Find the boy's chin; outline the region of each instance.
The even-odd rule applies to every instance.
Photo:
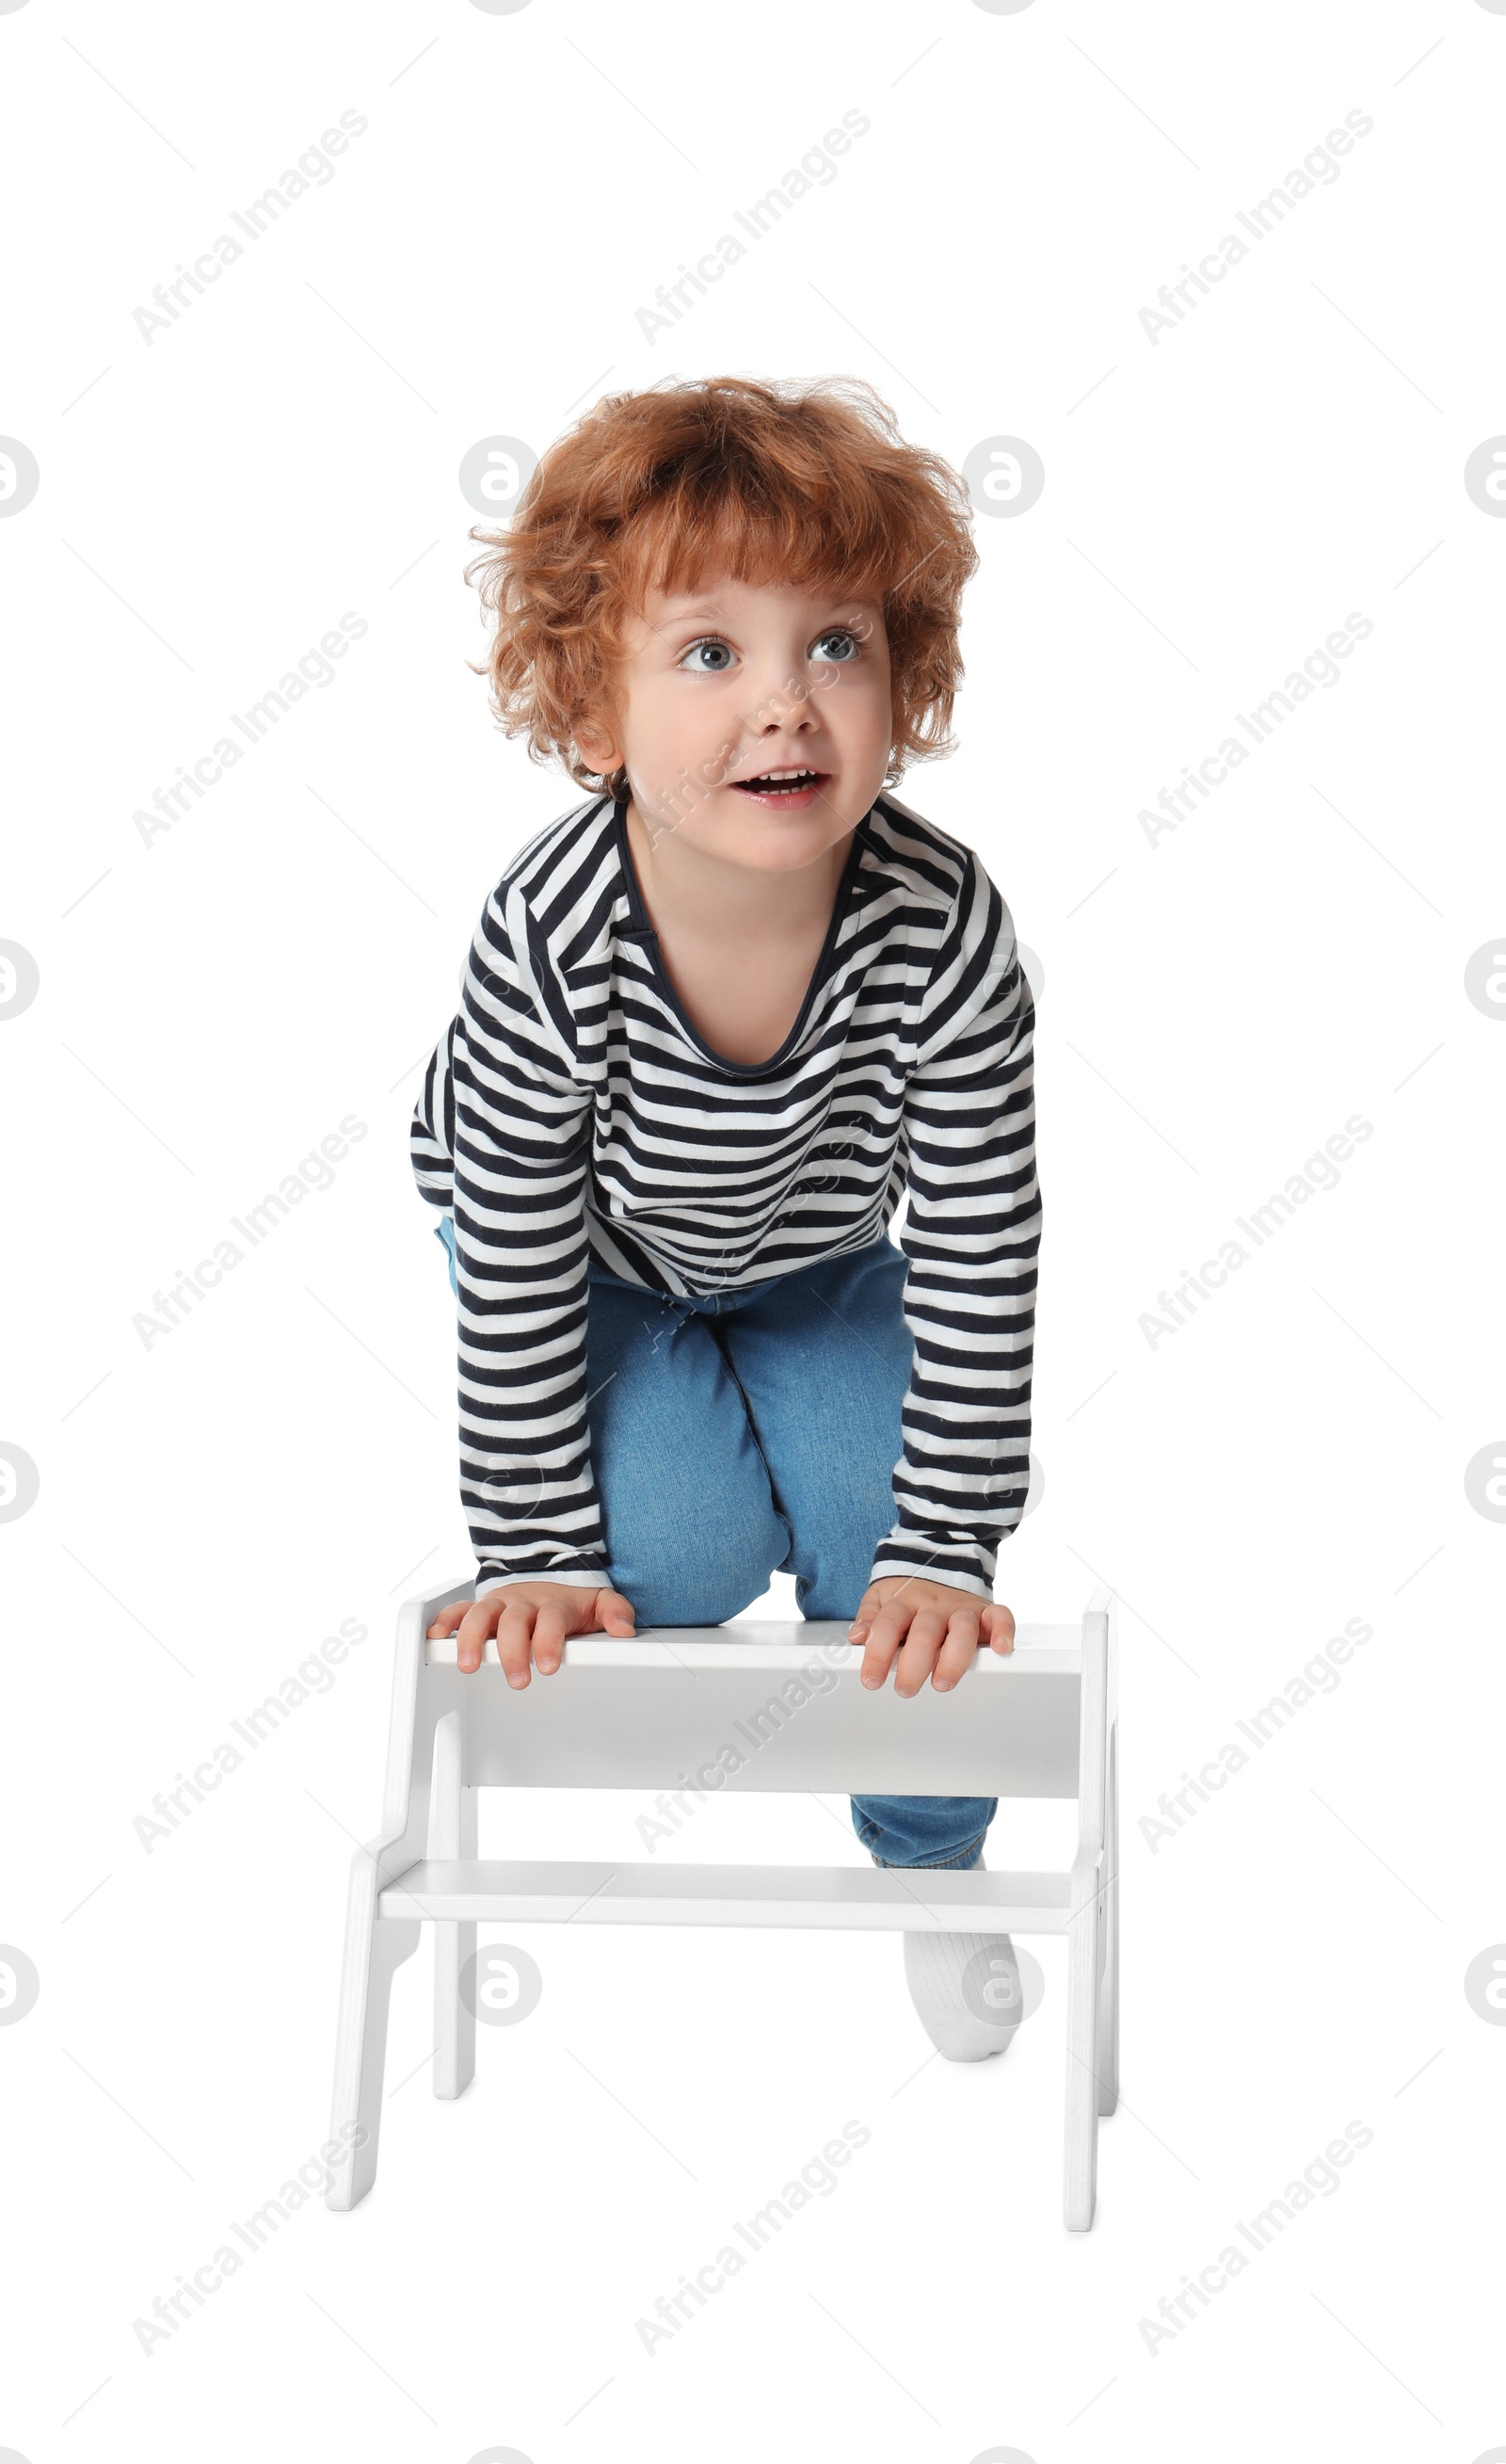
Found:
[[[818,863],[838,844],[845,845],[866,806],[850,815],[834,779],[826,779],[819,793],[786,812],[774,803],[746,796],[732,783],[709,791],[694,811],[659,815],[633,804],[642,827],[656,850],[670,837],[720,861],[758,872],[797,870]]]
[[[728,789],[717,801],[717,808],[698,833],[700,845],[727,861],[763,871],[799,869],[817,862],[839,842],[845,843],[853,826],[826,798],[818,799],[802,810],[786,815],[740,796],[735,789]]]

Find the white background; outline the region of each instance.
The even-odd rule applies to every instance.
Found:
[[[867,2464],[1347,2453],[1465,2464],[1506,2442],[1498,2360],[1501,2031],[1469,2007],[1465,1968],[1506,1934],[1499,1862],[1500,1525],[1466,1495],[1465,1466],[1502,1437],[1498,1138],[1503,1024],[1466,997],[1466,965],[1503,928],[1498,758],[1505,529],[1465,493],[1465,457],[1506,426],[1499,253],[1506,16],[1473,0],[1277,0],[1255,11],[1089,0],[731,9],[401,0],[221,11],[39,0],[0,14],[7,292],[1,428],[37,458],[35,499],[0,527],[11,828],[1,933],[34,957],[38,997],[4,1025],[10,1345],[0,1441],[38,1465],[37,1502],[0,1528],[8,1603],[3,1938],[36,1965],[37,2006],[1,2035],[9,2339],[0,2441],[34,2464],[141,2454],[454,2459],[862,2454]],[[1034,1439],[1044,1491],[1001,1558],[1000,1591],[1022,1619],[1075,1618],[1099,1579],[1123,1595],[1125,2102],[1102,2132],[1095,2231],[1060,2226],[1061,1945],[1037,1941],[1047,1997],[1003,2062],[929,2063],[891,1936],[535,1930],[545,1994],[526,2025],[483,2030],[477,2083],[457,2106],[428,2096],[428,1958],[398,1973],[380,2177],[350,2216],[315,2202],[149,2355],[132,2329],[323,2141],[348,1852],[377,1827],[395,1608],[471,1565],[456,1487],[452,1301],[406,1154],[407,1118],[483,901],[514,847],[578,796],[491,724],[457,466],[489,434],[544,447],[603,391],[720,370],[872,378],[910,436],[957,463],[997,434],[1035,445],[1047,485],[1027,515],[979,520],[955,758],[907,773],[901,796],[981,850],[1033,957],[1044,1223]],[[840,2180],[669,2343],[645,2356],[634,2325],[852,2118],[872,2134]],[[132,1824],[347,1617],[369,1630],[337,1677],[148,1855]],[[670,335],[645,341],[636,313],[854,108],[872,128]],[[1374,630],[1205,805],[1152,845],[1137,817],[1355,610]],[[333,1177],[169,1333],[144,1345],[132,1321],[350,1113],[368,1127]],[[1374,2135],[1342,2178],[1177,2337],[1149,2350],[1140,2326],[1353,2120]],[[349,109],[370,125],[283,219],[149,343],[132,315]],[[149,845],[132,819],[350,610],[368,630],[245,760]],[[1354,1617],[1374,1639],[1215,1799],[1153,1846],[1139,1822]],[[714,1804],[660,1855],[866,1864],[840,1798]],[[1374,127],[1226,280],[1153,343],[1138,316],[1355,109]],[[1357,1112],[1374,1133],[1224,1287],[1152,1345],[1139,1321]],[[635,1856],[640,1798],[536,1799],[492,1820],[493,1852]],[[1006,1808],[990,1862],[1031,1829]]]

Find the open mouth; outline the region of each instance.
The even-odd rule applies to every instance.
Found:
[[[772,803],[776,802],[794,803],[809,801],[824,783],[828,775],[810,768],[775,770],[752,778],[732,782],[743,794]]]

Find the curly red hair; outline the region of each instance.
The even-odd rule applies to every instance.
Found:
[[[949,729],[962,668],[957,640],[962,589],[978,565],[966,484],[940,455],[902,440],[891,408],[861,379],[832,379],[806,385],[718,376],[605,396],[544,453],[505,530],[470,532],[486,550],[465,568],[496,621],[486,663],[491,705],[506,735],[525,735],[534,760],[558,759],[578,784],[623,793],[626,774],[593,770],[576,744],[577,724],[610,710],[614,668],[625,653],[627,626],[654,590],[695,589],[709,578],[824,587],[881,602],[890,656],[893,732],[887,779],[893,784],[909,758],[933,758],[954,749]]]

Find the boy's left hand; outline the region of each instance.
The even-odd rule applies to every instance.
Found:
[[[915,1576],[889,1576],[873,1583],[865,1593],[848,1633],[848,1641],[867,1644],[860,1675],[865,1687],[883,1686],[891,1663],[895,1664],[895,1693],[909,1698],[921,1690],[928,1676],[934,1690],[949,1690],[971,1666],[980,1639],[1003,1655],[1013,1651],[1016,1624],[1008,1606],[982,1601],[976,1594]]]

